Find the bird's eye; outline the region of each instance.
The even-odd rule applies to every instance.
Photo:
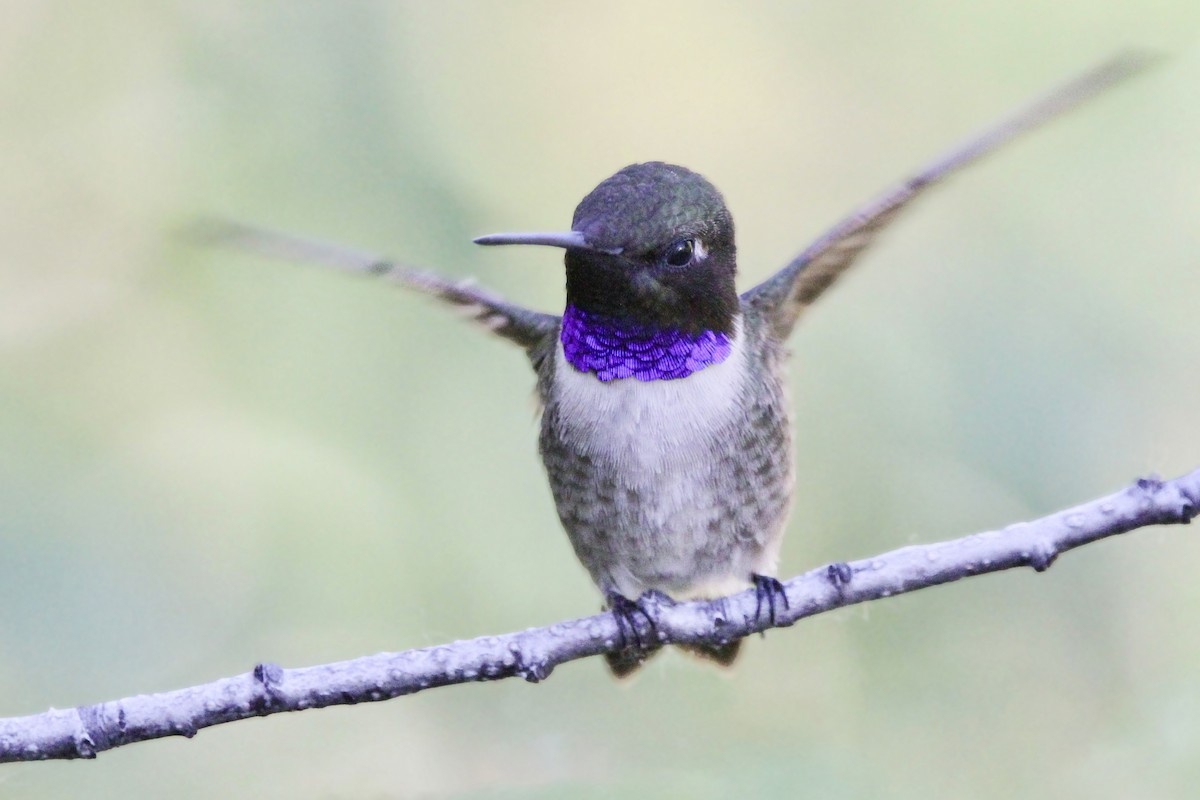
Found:
[[[667,264],[674,267],[683,267],[690,263],[693,257],[695,245],[695,240],[688,238],[673,243],[668,249],[665,258]]]

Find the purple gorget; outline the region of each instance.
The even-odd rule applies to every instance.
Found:
[[[603,382],[633,377],[642,381],[669,380],[684,378],[706,367],[723,362],[731,352],[730,335],[712,330],[690,333],[672,329],[663,329],[589,313],[569,304],[563,316],[560,336],[566,359],[578,371],[592,373]]]

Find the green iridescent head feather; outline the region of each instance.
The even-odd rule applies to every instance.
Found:
[[[595,248],[620,252],[624,255],[634,256],[684,236],[703,236],[719,228],[731,233],[732,221],[721,193],[702,176],[683,167],[662,162],[648,162],[627,166],[601,183],[579,203],[573,218],[572,229],[583,234],[587,242]]]

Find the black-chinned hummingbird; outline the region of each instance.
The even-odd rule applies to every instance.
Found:
[[[631,673],[655,647],[640,641],[638,615],[651,616],[644,598],[715,598],[754,585],[770,614],[785,597],[775,576],[783,532],[793,495],[791,421],[784,389],[785,343],[802,313],[840,276],[909,203],[933,184],[1028,129],[1058,115],[1142,68],[1145,58],[1122,55],[1091,70],[949,152],[836,224],[772,277],[740,295],[735,291],[736,253],[733,220],[721,194],[705,178],[683,167],[660,162],[632,164],[602,182],[578,205],[568,232],[489,235],[474,240],[481,245],[546,245],[565,249],[566,309],[561,317],[520,307],[474,287],[342,247],[235,224],[222,224],[214,230],[217,239],[270,254],[384,276],[461,308],[493,334],[523,348],[535,369],[542,410],[539,447],[559,516],[576,553],[632,641],[608,659],[615,675]],[[690,649],[724,665],[733,662],[740,640]]]

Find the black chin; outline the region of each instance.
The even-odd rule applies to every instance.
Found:
[[[585,312],[628,321],[654,328],[678,330],[694,334],[709,330],[731,335],[740,303],[735,289],[732,259],[719,259],[713,254],[701,264],[675,271],[651,269],[621,258],[571,249],[566,255],[567,303]]]

